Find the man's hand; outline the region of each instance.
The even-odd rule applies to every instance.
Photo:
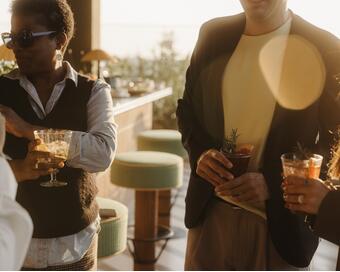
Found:
[[[210,149],[202,154],[197,163],[197,167],[196,171],[197,175],[198,175],[210,183],[214,186],[217,186],[224,183],[229,180],[234,178],[232,174],[226,169],[232,168],[232,163],[220,152],[214,149]]]
[[[264,176],[260,173],[250,173],[252,172],[243,174],[239,177],[229,181],[215,188],[215,192],[219,195],[232,197],[235,201],[242,202],[258,202],[267,200],[269,196],[267,185]]]
[[[322,201],[329,191],[331,190],[322,180],[306,179],[295,176],[288,176],[284,181],[282,186],[284,193],[284,199],[286,203],[285,207],[293,211],[306,213],[309,214],[317,214]]]
[[[0,105],[0,111],[4,116],[6,120],[6,131],[11,134],[12,134],[17,137],[24,138],[26,138],[33,141],[34,137],[33,132],[35,128],[31,125],[18,116],[17,113],[10,108],[3,105]]]
[[[53,169],[59,168],[63,168],[64,164],[62,160],[54,158],[52,154],[48,152],[44,151],[37,151],[37,147],[40,143],[40,140],[35,140],[29,144],[29,150],[25,159],[23,160],[14,160],[8,161],[13,171],[18,182],[29,180],[34,180],[40,177],[40,176],[44,176],[48,175],[53,172]],[[47,163],[40,163],[39,160],[43,160]]]

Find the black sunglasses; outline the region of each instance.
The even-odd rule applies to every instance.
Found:
[[[39,37],[45,36],[49,36],[56,33],[56,31],[37,32],[33,32],[29,30],[23,30],[17,34],[6,33],[2,33],[1,36],[3,42],[7,48],[12,49],[14,45],[15,44],[19,45],[22,48],[27,48],[33,45],[35,39]]]

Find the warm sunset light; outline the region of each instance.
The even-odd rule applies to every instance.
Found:
[[[241,6],[238,0],[145,0],[101,0],[101,44],[104,49],[110,53],[126,56],[143,55],[150,56],[157,43],[162,39],[162,34],[168,32],[174,32],[175,45],[179,52],[183,55],[191,53],[198,34],[199,28],[202,23],[214,17],[224,16],[238,13],[242,11]],[[297,14],[316,25],[323,28],[340,37],[340,23],[339,19],[340,1],[336,0],[289,0],[289,7]],[[8,31],[10,27],[9,22],[10,16],[8,10],[10,0],[1,0],[0,7],[0,31]]]
[[[101,0],[102,2],[102,46],[107,50],[113,53],[125,55],[134,55],[139,54],[146,55],[150,55],[155,47],[156,43],[160,41],[164,32],[174,32],[176,48],[183,54],[191,53],[197,37],[200,25],[204,22],[212,18],[240,13],[242,9],[238,0],[168,0]],[[340,37],[340,23],[339,19],[340,1],[336,0],[288,0],[290,9],[312,23],[327,30]]]
[[[0,0],[0,271],[284,271],[333,271],[340,268],[340,0]]]

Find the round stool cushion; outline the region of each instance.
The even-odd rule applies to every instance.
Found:
[[[139,134],[137,142],[138,146],[138,150],[153,151],[157,151],[170,153],[175,154],[182,157],[186,157],[187,154],[182,144],[181,139],[181,135],[178,131],[174,130],[147,130]]]
[[[104,257],[120,253],[125,250],[127,243],[127,236],[128,214],[128,210],[126,206],[116,201],[106,198],[96,197],[97,202],[100,210],[100,214],[105,211],[111,210],[115,210],[116,216],[114,217],[102,217],[100,225],[101,225],[101,229],[98,236],[98,257]]]
[[[183,166],[183,159],[176,155],[162,152],[144,151],[137,151],[135,152],[130,152],[117,154],[111,166],[111,182],[116,185],[123,187],[141,190],[156,190],[169,189],[179,187],[182,185]]]

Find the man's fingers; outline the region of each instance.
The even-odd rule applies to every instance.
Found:
[[[233,196],[233,197],[236,201],[243,202],[251,202],[256,200],[256,195],[254,191],[246,191],[246,192],[237,196]]]
[[[215,183],[218,182],[215,186],[219,184],[225,182],[224,177],[226,180],[234,178],[232,174],[227,170],[228,168],[232,167],[232,164],[218,151],[214,149],[212,149],[207,151],[201,156],[203,157],[199,159],[196,171],[198,175],[202,176],[202,172],[203,170],[207,176],[211,179],[213,179]]]
[[[197,173],[199,176],[205,180],[213,185],[214,187],[218,185],[218,182],[216,182],[213,180],[211,180],[209,176],[202,170],[198,170]]]
[[[207,161],[205,164],[220,177],[223,178],[227,178],[225,179],[230,180],[234,178],[234,177],[230,172],[226,170],[226,168],[221,165],[214,160],[209,160],[211,161]]]
[[[239,184],[241,185],[230,190],[231,194],[233,197],[237,197],[247,193],[250,192],[254,191],[251,186],[250,186],[246,183],[241,183],[243,184]]]
[[[238,186],[233,188],[234,189],[229,189],[228,182],[226,182],[226,183],[220,186],[215,190],[218,194],[226,196],[230,196],[234,198],[236,200],[242,202],[247,201],[250,199],[251,199],[255,198],[256,194],[252,187],[248,186],[248,184],[247,183],[243,183]]]
[[[237,179],[230,180],[219,186],[214,190],[217,192],[228,190],[231,191],[233,189],[239,186],[243,183],[243,179],[241,177],[239,178],[235,178]]]
[[[212,150],[209,155],[211,156],[211,158],[217,161],[221,164],[228,169],[232,168],[233,166],[231,162],[220,152],[216,150]]]
[[[219,183],[215,188],[215,192],[217,195],[226,196],[230,196],[230,197],[232,196],[230,190],[226,188],[225,189],[225,185],[227,182],[225,183],[220,185]]]
[[[215,186],[217,186],[221,184],[225,183],[225,180],[222,178],[212,170],[210,168],[206,168],[205,170],[204,168],[205,173],[207,174],[208,178],[216,184]]]
[[[200,167],[197,172],[198,176],[199,175],[206,180],[215,186],[217,186],[225,181],[220,177],[213,171],[208,167]]]

